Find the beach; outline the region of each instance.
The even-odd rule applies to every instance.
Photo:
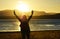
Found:
[[[30,39],[60,39],[60,30],[48,30],[44,31],[31,31],[30,35]],[[0,32],[0,39],[21,39],[21,32],[17,31],[19,32]]]

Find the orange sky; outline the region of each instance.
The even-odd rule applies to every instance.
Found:
[[[31,11],[32,10],[40,11],[53,12],[60,12],[60,0],[0,0],[0,10],[9,9],[15,9],[15,7],[18,3],[18,1],[22,1],[29,5]]]

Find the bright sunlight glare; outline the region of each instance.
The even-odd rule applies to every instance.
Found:
[[[29,7],[26,3],[22,2],[18,2],[17,7],[16,5],[16,9],[20,10],[22,12],[28,12],[29,11]]]

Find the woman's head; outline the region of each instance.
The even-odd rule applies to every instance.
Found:
[[[26,21],[27,19],[26,15],[22,15],[21,18],[22,21]]]

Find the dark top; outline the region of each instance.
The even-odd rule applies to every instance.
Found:
[[[29,29],[29,22],[28,21],[24,21],[22,22],[21,22],[20,26],[22,30]]]

